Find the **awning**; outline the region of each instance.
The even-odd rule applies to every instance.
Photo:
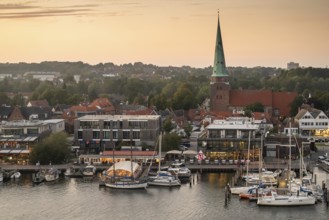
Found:
[[[0,154],[7,154],[12,150],[10,149],[1,149],[0,152]]]
[[[10,153],[11,154],[17,154],[21,153],[22,150],[20,149],[17,150],[16,148],[15,150],[11,150]]]
[[[29,154],[31,152],[28,150],[23,150],[22,149],[21,154]]]
[[[182,152],[177,150],[172,150],[170,151],[169,151],[165,154],[182,154]]]
[[[31,142],[36,140],[38,137],[33,137],[28,141],[32,141]]]
[[[197,155],[198,153],[196,151],[192,150],[187,150],[183,152],[183,155]]]

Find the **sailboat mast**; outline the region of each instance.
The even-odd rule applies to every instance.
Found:
[[[247,159],[246,163],[247,165],[247,178],[246,185],[247,187],[249,176],[249,159],[250,145],[251,131],[249,130],[248,144]]]
[[[290,129],[289,130],[289,136],[290,134],[289,139],[289,165],[288,174],[289,188],[289,192],[291,192],[291,182],[290,178],[291,168],[291,134],[292,136],[291,127],[291,121],[289,124]]]
[[[162,132],[160,132],[159,141],[159,151],[158,160],[159,158],[158,171],[162,170],[161,169],[161,152],[162,138]]]
[[[115,144],[112,148],[112,155],[113,169],[113,176],[115,180],[115,158],[114,158]]]
[[[130,155],[131,159],[130,157],[131,163],[131,178],[134,179],[133,171],[133,167],[132,152],[132,128],[130,131],[130,152],[131,154]]]

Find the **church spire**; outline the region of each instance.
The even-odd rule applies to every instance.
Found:
[[[219,16],[219,11],[218,14],[218,20],[217,33],[216,42],[215,53],[213,70],[212,77],[228,77],[228,72],[226,68],[225,61],[223,46],[223,42],[222,41],[220,25]]]

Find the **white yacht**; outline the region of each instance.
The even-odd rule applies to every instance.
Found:
[[[83,176],[94,176],[96,172],[96,167],[92,165],[86,165],[88,166],[84,167],[82,172]]]
[[[180,180],[175,176],[170,173],[171,172],[165,171],[159,171],[155,177],[150,177],[148,184],[148,185],[153,186],[165,186],[169,187],[180,186],[181,184]]]
[[[274,191],[272,191],[270,196],[264,196],[258,197],[257,204],[257,205],[264,206],[298,206],[309,205],[313,205],[317,202],[316,201],[315,197],[307,195],[308,194],[298,195],[279,195]]]
[[[172,163],[168,169],[169,173],[170,172],[174,175],[175,175],[179,178],[181,182],[185,182],[189,181],[191,176],[191,172],[190,169],[187,168],[184,163]]]

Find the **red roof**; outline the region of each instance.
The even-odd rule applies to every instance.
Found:
[[[99,98],[95,99],[91,104],[88,105],[91,106],[96,107],[98,106],[103,109],[106,108],[112,110],[114,110],[114,106],[113,105],[109,100],[108,98]]]
[[[290,114],[290,105],[297,95],[297,93],[295,92],[274,92],[270,90],[233,90],[231,91],[230,92],[230,106],[234,106],[245,107],[245,106],[259,102],[265,107],[272,107],[274,111],[274,109],[278,109],[281,116],[282,115],[289,116]]]
[[[76,111],[74,112],[78,111],[81,112],[96,111],[97,109],[97,107],[91,106],[72,106],[70,109],[70,111]]]
[[[270,90],[231,90],[230,93],[230,106],[245,106],[259,102],[263,104],[263,106],[272,106],[272,91]]]
[[[128,110],[124,113],[127,115],[152,115],[150,114],[154,111],[153,110],[149,108],[144,108],[146,109],[139,110],[133,111],[135,110]]]

